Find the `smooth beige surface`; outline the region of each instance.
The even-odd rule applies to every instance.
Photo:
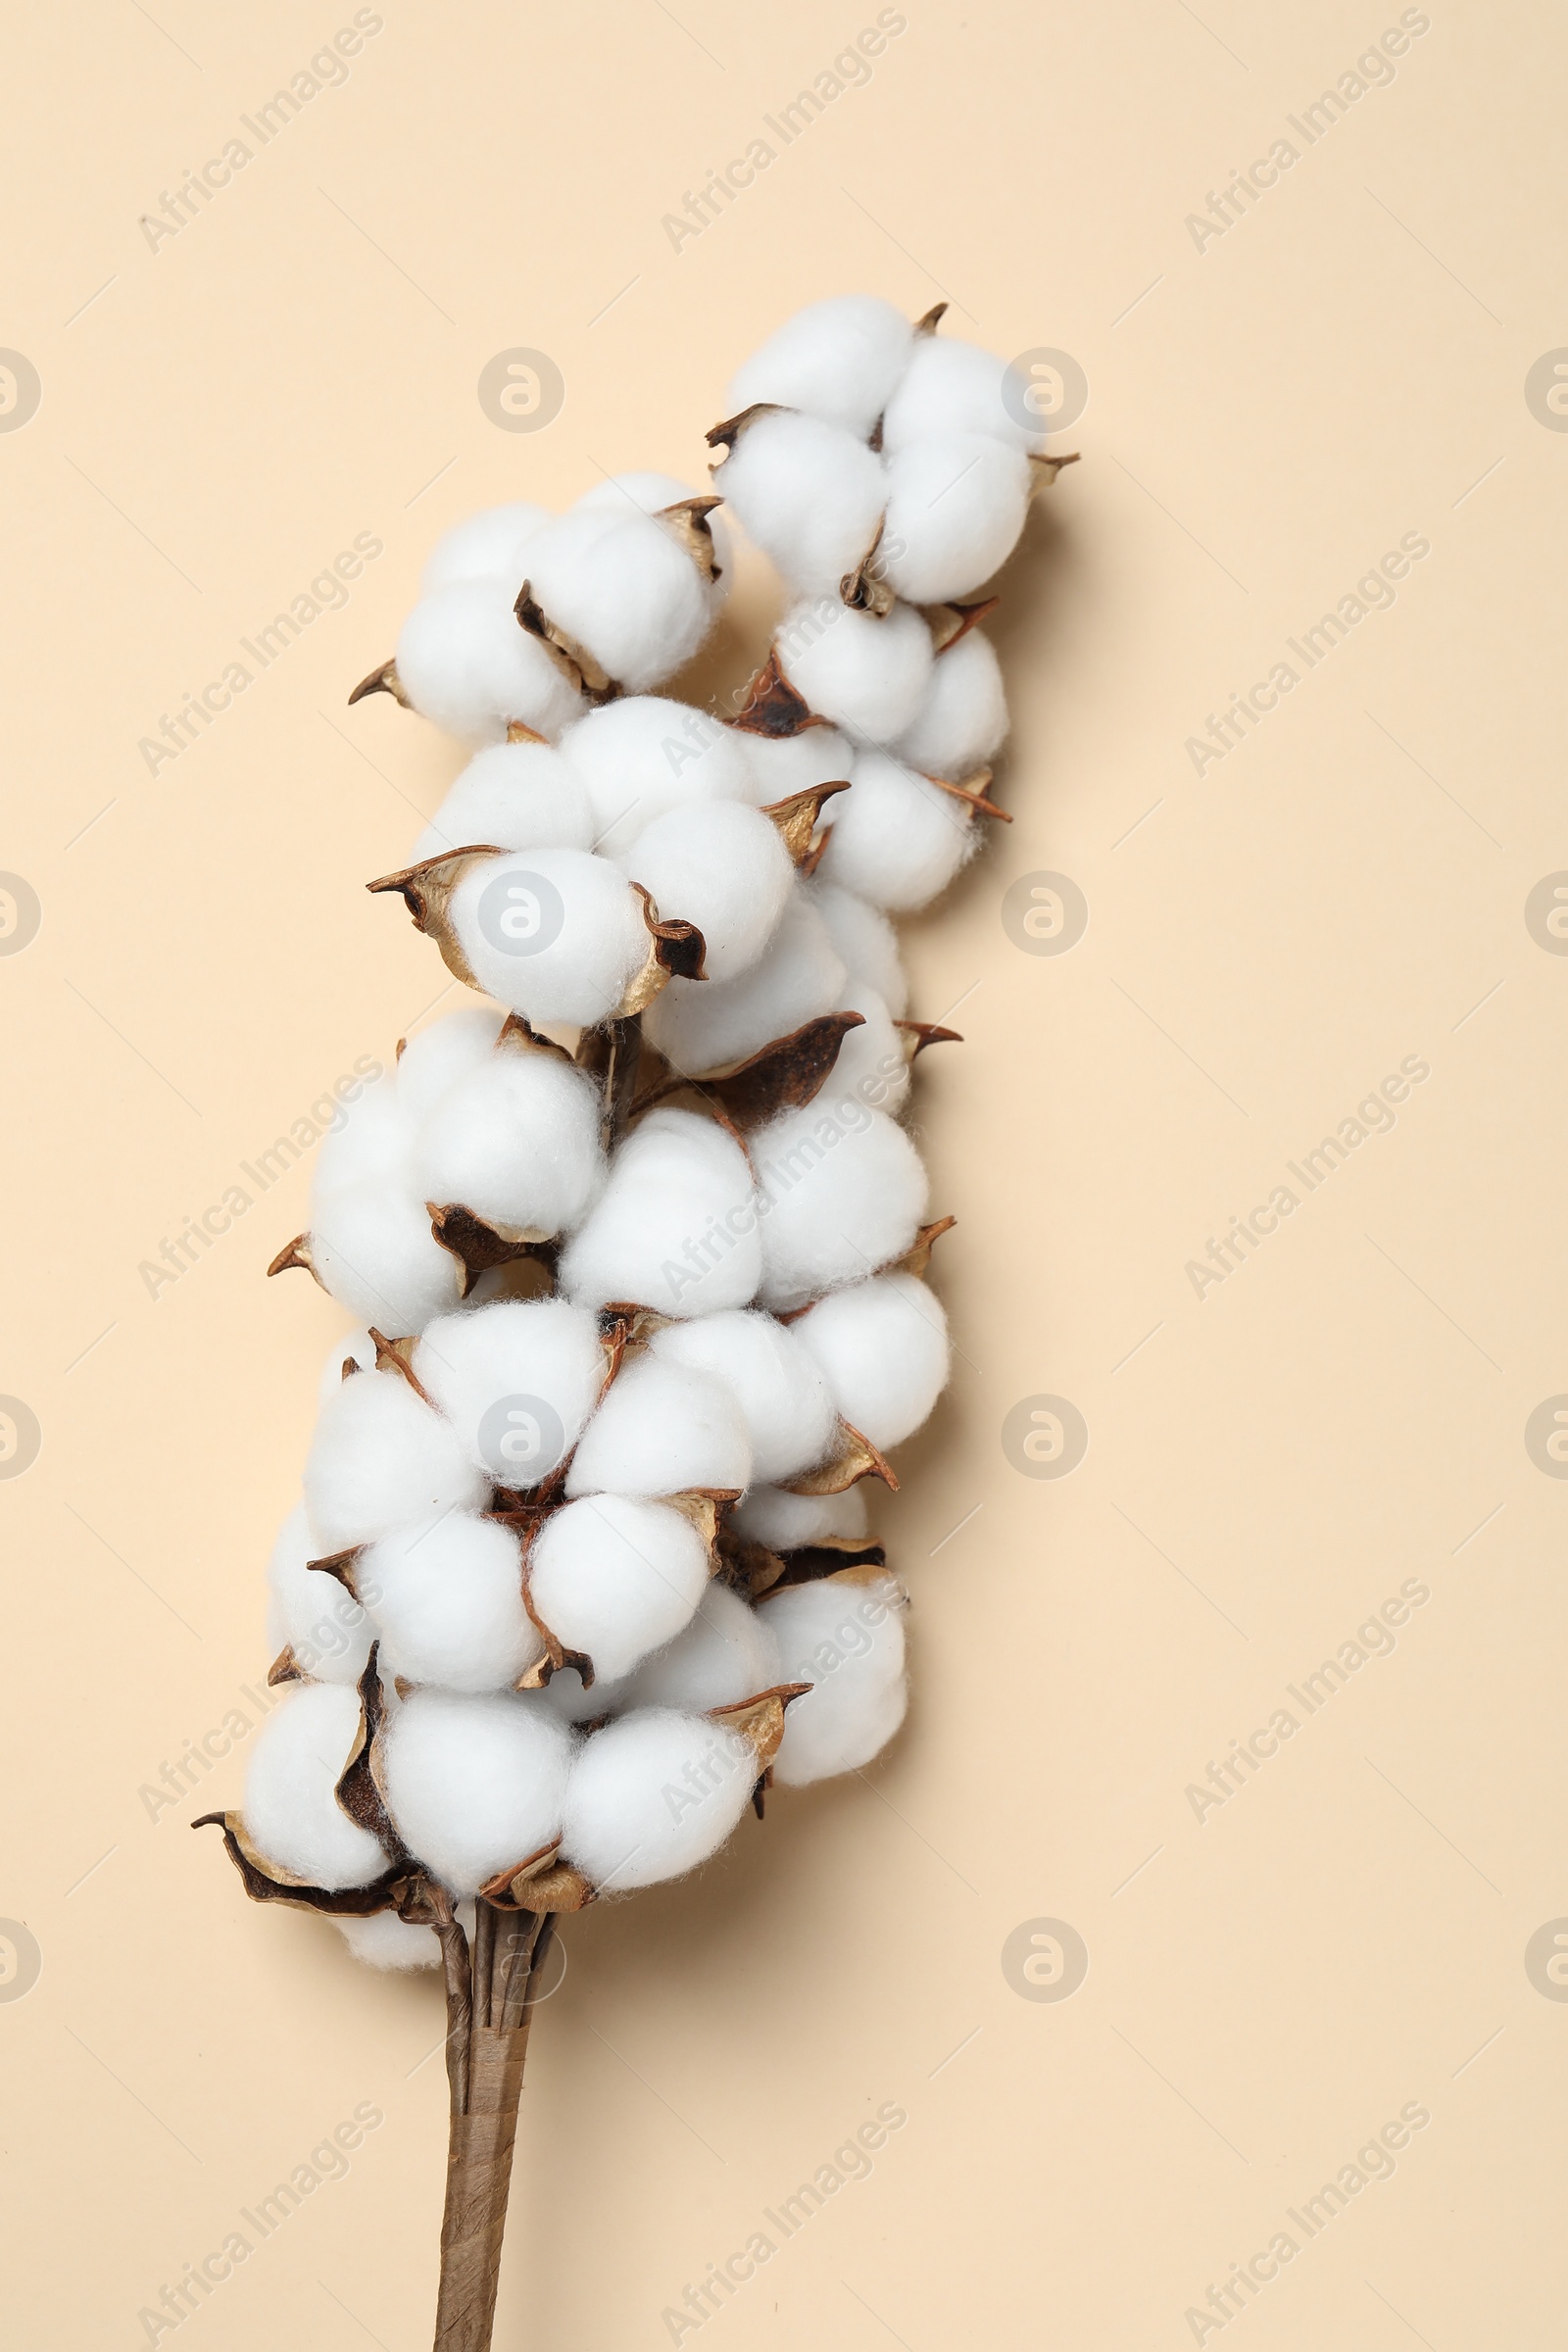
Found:
[[[760,2230],[778,2250],[686,2343],[938,2351],[956,2345],[1547,2352],[1561,2342],[1565,2007],[1526,1977],[1526,1940],[1568,1909],[1563,1770],[1563,1485],[1526,1454],[1526,1417],[1568,1386],[1563,1315],[1564,960],[1526,929],[1526,894],[1567,863],[1561,672],[1565,438],[1526,406],[1526,371],[1568,338],[1562,296],[1564,23],[1551,8],[1436,1],[1396,67],[1309,143],[1288,123],[1353,68],[1399,9],[914,4],[873,68],[786,147],[764,127],[877,14],[835,6],[383,7],[383,29],[264,148],[240,126],[354,12],[109,4],[11,12],[3,147],[10,228],[1,337],[39,370],[42,407],[0,445],[6,534],[4,866],[37,891],[43,928],[0,968],[7,1071],[7,1298],[0,1387],[37,1414],[42,1454],[1,1492],[6,1829],[0,1910],[38,1941],[42,1978],[0,2011],[6,2100],[7,2341],[111,2352],[149,2340],[141,2313],[362,2106],[385,2119],[177,2332],[227,2352],[428,2343],[445,2145],[438,1990],[359,1971],[328,1925],[250,1908],[197,1809],[238,1799],[245,1746],[153,1819],[140,1790],[263,1675],[262,1566],[294,1489],[335,1309],[266,1261],[303,1222],[310,1155],[265,1195],[240,1172],[364,1054],[386,1061],[446,976],[370,876],[402,863],[457,755],[384,699],[347,712],[348,686],[387,653],[437,531],[498,498],[566,500],[619,465],[700,472],[731,366],[794,307],[867,287],[1006,353],[1065,349],[1089,377],[1079,464],[1039,506],[998,621],[1016,722],[999,790],[1018,820],[909,939],[917,1013],[963,1029],[921,1081],[958,1377],[880,1520],[916,1598],[918,1691],[907,1732],[867,1777],[775,1801],[704,1877],[568,1926],[569,1977],[535,2032],[497,2345],[665,2345],[663,2311]],[[384,552],[192,746],[151,774],[137,745],[364,532]],[[474,391],[493,354],[522,345],[556,360],[566,404],[538,433],[498,430]],[[1001,1446],[1004,1416],[1046,1393],[1086,1416],[1088,1457],[1060,1482],[1019,1476]],[[1066,872],[1092,911],[1070,954],[1021,954],[1000,918],[1012,880]],[[1091,1961],[1069,2000],[1023,1999],[1006,1939],[1041,1918],[1069,1922]],[[887,2102],[908,2120],[792,2237],[764,2219]],[[1287,1172],[1410,1056],[1430,1073],[1312,1194]],[[1431,549],[1314,668],[1287,650],[1409,533]],[[137,219],[237,132],[256,152],[200,216],[151,248]],[[1291,1693],[1412,1579],[1429,1596],[1311,1715]],[[662,218],[758,136],[780,152],[731,208],[676,247]],[[1431,2120],[1313,2235],[1291,2218],[1408,2106]],[[236,1184],[258,1198],[198,1263],[152,1298],[138,1267]],[[764,643],[772,590],[757,565],[691,692],[729,689]],[[1187,741],[1282,660],[1300,680],[1244,742],[1197,771]],[[1186,219],[1281,136],[1299,154],[1243,220],[1199,243]],[[1283,1183],[1300,1205],[1200,1298],[1187,1263]],[[1223,2327],[1185,2316],[1282,2230],[1299,2249]],[[1298,1728],[1221,1805],[1188,1791],[1281,1707]]]

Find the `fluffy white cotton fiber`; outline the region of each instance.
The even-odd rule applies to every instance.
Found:
[[[522,1606],[520,1546],[516,1536],[497,1521],[454,1510],[438,1518],[402,1527],[363,1551],[356,1565],[356,1583],[382,1640],[377,1663],[382,1677],[470,1693],[509,1689],[543,1653],[543,1642]]]
[[[421,573],[421,594],[428,596],[459,581],[494,579],[509,587],[514,598],[524,574],[522,552],[528,542],[551,517],[548,509],[526,502],[516,502],[485,510],[449,529],[432,549]]]
[[[836,1429],[835,1406],[819,1365],[790,1329],[763,1312],[740,1310],[709,1314],[664,1328],[650,1343],[655,1359],[708,1374],[725,1388],[741,1406],[751,1443],[753,1476],[768,1482],[791,1476],[818,1462],[828,1450]]]
[[[834,1099],[850,1097],[870,1106],[896,1115],[909,1092],[910,1074],[901,1032],[896,1029],[885,1002],[874,989],[862,983],[850,988],[845,994],[844,1008],[861,1013],[861,1026],[846,1033],[827,1089]]]
[[[580,1305],[596,1308],[610,1301],[638,1302],[683,1318],[749,1303],[759,1286],[761,1258],[746,1153],[716,1122],[699,1113],[662,1107],[647,1113],[618,1149],[599,1201],[567,1245],[560,1263],[561,1288]]]
[[[439,1967],[442,1957],[439,1939],[431,1928],[405,1922],[395,1911],[387,1911],[361,1918],[342,1917],[334,1920],[355,1958],[369,1966],[386,1971],[408,1971]]]
[[[349,1818],[335,1802],[334,1788],[347,1764],[360,1723],[360,1701],[353,1688],[324,1682],[294,1688],[257,1732],[246,1776],[243,1812],[246,1828],[260,1854],[310,1883],[333,1889],[368,1885],[387,1867],[387,1857],[376,1838]]]
[[[650,824],[666,810],[689,804],[751,800],[747,769],[734,734],[699,710],[657,697],[642,694],[612,702],[590,713],[569,730],[562,746],[588,798],[594,846],[608,858],[621,858]],[[683,906],[659,903],[662,916],[686,915]]]
[[[532,1547],[528,1564],[530,1595],[535,1613],[566,1648],[586,1652],[595,1667],[594,1696],[603,1704],[604,1688],[618,1682],[650,1651],[670,1641],[687,1624],[707,1590],[710,1565],[707,1545],[692,1523],[670,1505],[611,1494],[582,1496],[547,1519]]]
[[[876,991],[886,1004],[893,1019],[902,1019],[907,1012],[908,991],[894,928],[882,910],[848,890],[823,880],[819,873],[806,888],[808,897],[821,916],[852,986],[867,986]]]
[[[574,1864],[605,1893],[618,1893],[678,1876],[709,1858],[727,1838],[745,1812],[758,1772],[754,1751],[742,1737],[703,1718],[660,1709],[632,1712],[590,1737],[575,1757],[565,1798],[562,1858]]]
[[[782,1679],[776,1646],[769,1628],[752,1607],[726,1586],[710,1585],[685,1630],[665,1647],[646,1659],[631,1679],[622,1703],[630,1707],[670,1707],[694,1714],[736,1703],[773,1688]]]
[[[457,1009],[406,1041],[398,1059],[395,1083],[399,1109],[407,1125],[409,1161],[412,1169],[414,1146],[421,1123],[428,1117],[451,1085],[491,1058],[504,1019],[494,1007],[472,1004]]]
[[[906,1703],[902,1591],[893,1575],[883,1572],[863,1582],[853,1574],[789,1588],[762,1601],[759,1611],[777,1641],[783,1682],[809,1681],[813,1688],[793,1702],[786,1713],[784,1736],[773,1766],[776,1783],[800,1787],[864,1765],[883,1747],[902,1722]]]
[[[607,1365],[594,1316],[561,1298],[500,1300],[442,1318],[427,1329],[415,1351],[414,1370],[456,1436],[466,1459],[502,1486],[521,1490],[535,1486],[564,1459],[596,1406]]]
[[[817,1496],[798,1495],[775,1487],[753,1486],[733,1511],[732,1526],[739,1537],[782,1552],[815,1544],[829,1537],[867,1538],[869,1521],[863,1486],[858,1484],[835,1494]]]
[[[924,1422],[946,1383],[949,1369],[949,1343],[945,1311],[928,1286],[909,1274],[898,1273],[856,1284],[820,1300],[791,1328],[822,1372],[839,1413],[882,1450],[897,1445]]]
[[[1032,489],[1032,472],[1026,456],[984,434],[953,433],[913,442],[887,461],[887,514],[880,568],[890,588],[912,603],[939,603],[972,595],[1001,567],[1021,534]]]
[[[714,483],[749,536],[799,595],[838,597],[842,582],[868,555],[880,529],[887,488],[882,463],[861,438],[839,426],[794,411],[779,410],[757,416],[742,429],[729,458],[714,472]]]
[[[1006,735],[1008,719],[998,660],[993,646],[979,629],[970,630],[935,659],[931,678],[916,718],[893,748],[906,766],[960,782],[991,758]]]
[[[918,339],[883,416],[883,448],[891,456],[931,437],[966,432],[990,437],[1018,452],[1029,452],[1039,447],[1044,427],[1020,421],[1022,380],[1009,378],[1005,365],[997,355],[944,335]]]
[[[357,1100],[341,1104],[320,1145],[312,1181],[313,1207],[333,1194],[368,1179],[396,1178],[408,1171],[412,1134],[400,1097],[396,1075],[386,1073],[367,1086]]]
[[[771,807],[824,782],[849,780],[854,752],[846,738],[835,728],[813,724],[793,735],[778,737],[760,735],[738,727],[725,727],[725,737],[736,749],[744,764],[748,798],[760,808]],[[824,821],[832,821],[830,804]]]
[[[915,338],[909,321],[890,303],[868,296],[841,296],[810,305],[787,321],[737,372],[726,396],[726,414],[732,416],[759,402],[802,410],[832,422],[862,439],[868,439],[909,359]]]
[[[346,1334],[332,1345],[324,1359],[318,1389],[318,1406],[324,1405],[342,1384],[345,1362],[352,1360],[362,1370],[373,1369],[375,1363],[376,1348],[368,1328],[362,1327]]]
[[[892,1119],[850,1099],[833,1099],[831,1083],[810,1106],[781,1114],[752,1140],[762,1214],[763,1302],[781,1312],[815,1296],[876,1272],[910,1249],[928,1201],[927,1176],[913,1146]]]
[[[886,909],[908,911],[924,906],[943,889],[978,847],[980,836],[967,804],[882,751],[865,751],[856,760],[851,793],[840,798],[844,813],[835,824],[818,871],[821,877]]]
[[[466,1455],[456,1432],[398,1373],[371,1371],[351,1376],[321,1409],[304,1475],[305,1499],[318,1557],[373,1540],[408,1522],[433,1517],[451,1508],[483,1508],[492,1483]]]
[[[885,743],[904,732],[914,720],[928,684],[933,658],[930,631],[920,613],[907,605],[898,604],[884,618],[822,600],[795,607],[780,625],[774,644],[782,671],[813,711],[862,742]]]
[[[697,1076],[740,1062],[817,1016],[841,1006],[847,973],[819,912],[799,887],[788,900],[763,954],[738,980],[696,982],[674,978],[656,999],[644,1019],[645,1035],[677,1071]]]
[[[499,742],[514,719],[551,737],[582,710],[582,699],[539,642],[520,627],[513,609],[515,586],[486,578],[453,583],[425,597],[413,610],[400,631],[395,659],[399,680],[413,708],[448,732],[473,742]]]
[[[598,1086],[589,1076],[560,1058],[509,1040],[455,1081],[420,1128],[414,1156],[414,1184],[421,1200],[443,1205],[460,1203],[491,1223],[515,1231],[553,1236],[576,1224],[588,1210],[604,1179]]]
[[[457,1303],[461,1276],[456,1258],[434,1240],[424,1200],[406,1176],[397,1180],[372,1179],[329,1191],[325,1199],[313,1206],[310,1242],[313,1268],[323,1288],[353,1313],[390,1337],[410,1335]]]
[[[627,694],[645,693],[667,677],[697,651],[712,613],[702,571],[671,530],[629,507],[625,514],[576,511],[551,523],[528,544],[527,561],[531,595],[547,617],[581,646]]]
[[[614,1014],[628,983],[647,958],[649,940],[642,903],[618,869],[604,858],[570,849],[522,852],[492,860],[476,860],[465,872],[449,904],[450,920],[476,981],[486,992],[538,1026],[553,1022],[597,1023]]]
[[[384,1772],[388,1807],[406,1843],[449,1890],[470,1895],[501,1870],[516,1865],[552,1842],[560,1831],[573,1738],[559,1718],[533,1694],[461,1695],[433,1689],[413,1692],[391,1719],[385,1741]]]
[[[567,1477],[566,1492],[572,1497],[600,1493],[651,1496],[700,1490],[742,1492],[751,1478],[751,1451],[744,1417],[737,1402],[712,1378],[643,1355],[625,1365],[612,1384],[578,1446]]]
[[[628,508],[650,516],[681,504],[696,495],[692,486],[670,475],[650,470],[635,470],[601,479],[575,502],[572,513],[598,514],[607,517],[622,516]],[[707,520],[713,550],[714,577],[704,584],[710,609],[715,613],[727,600],[733,579],[733,552],[731,538],[723,511],[710,511]]]
[[[308,1566],[318,1555],[303,1503],[283,1523],[270,1560],[267,1577],[277,1611],[277,1629],[303,1675],[318,1681],[350,1686],[357,1684],[366,1664],[374,1631],[364,1608],[334,1576]]]
[[[410,862],[440,857],[464,847],[484,846],[514,850],[556,848],[590,849],[595,831],[585,788],[566,760],[547,745],[522,742],[491,744],[479,752],[456,780],[435,814],[414,845]]]
[[[647,888],[660,910],[674,909],[698,926],[704,936],[706,982],[686,984],[701,988],[731,982],[753,966],[766,948],[793,889],[796,871],[776,826],[757,809],[736,801],[712,801],[670,808],[653,819],[618,859],[627,875]]]

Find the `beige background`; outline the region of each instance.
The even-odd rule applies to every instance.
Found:
[[[1565,441],[1526,407],[1526,370],[1568,338],[1562,300],[1564,25],[1552,9],[1432,0],[1429,31],[1241,221],[1200,253],[1184,220],[1399,19],[1396,7],[1125,0],[1101,11],[908,0],[906,30],[723,217],[675,252],[661,220],[875,18],[869,6],[406,6],[198,219],[151,251],[137,222],[353,14],[115,0],[57,13],[13,9],[1,157],[11,229],[1,337],[40,371],[42,407],[0,446],[7,525],[3,863],[39,894],[42,931],[0,968],[9,1067],[7,1307],[0,1386],[38,1415],[42,1454],[0,1494],[6,1558],[3,1913],[38,1941],[42,1978],[1,2010],[13,2340],[129,2352],[146,2306],[362,2101],[386,2123],[179,2333],[226,2349],[427,2343],[445,2131],[436,1985],[359,1972],[327,1925],[249,1907],[191,1798],[150,1820],[139,1790],[264,1671],[262,1564],[296,1481],[334,1308],[264,1265],[304,1220],[304,1163],[154,1301],[137,1269],[363,1054],[385,1059],[443,986],[434,954],[363,881],[402,862],[456,756],[387,701],[346,712],[347,687],[387,653],[436,532],[501,497],[565,501],[617,465],[699,471],[730,366],[798,304],[869,287],[1006,353],[1064,348],[1089,376],[1077,466],[1036,513],[999,622],[1016,718],[1002,789],[1018,821],[910,939],[917,1013],[954,1016],[969,1042],[930,1059],[918,1104],[939,1206],[961,1217],[938,1270],[961,1349],[955,1386],[881,1520],[916,1598],[918,1691],[907,1732],[867,1777],[781,1800],[701,1879],[571,1925],[569,1977],[536,2033],[497,2344],[655,2347],[662,2312],[887,2100],[908,2124],[702,2333],[731,2346],[1022,2343],[1155,2352],[1196,2340],[1186,2313],[1411,2101],[1431,2125],[1221,2332],[1261,2352],[1555,2347],[1563,2299],[1559,2159],[1568,2016],[1526,1978],[1526,1939],[1568,1908],[1562,1778],[1562,1527],[1568,1493],[1526,1455],[1526,1416],[1568,1385],[1563,1320],[1563,962],[1525,929],[1527,892],[1567,862],[1560,673]],[[149,776],[137,743],[362,531],[385,554],[198,743]],[[1431,1078],[1239,1272],[1199,1299],[1183,1267],[1409,1054]],[[1243,746],[1198,776],[1184,744],[1409,531],[1432,553]],[[1197,1820],[1187,1790],[1408,1578],[1431,1599],[1239,1793]],[[1021,955],[999,919],[1005,885],[1044,868],[1075,879],[1092,920],[1068,956]],[[1050,1392],[1087,1416],[1088,1458],[1059,1484],[1018,1476],[999,1441],[1009,1408]],[[533,436],[498,431],[474,396],[484,363],[514,345],[556,359],[566,405]],[[1086,1939],[1088,1981],[1060,2004],[1021,1999],[1001,1964],[1011,1932],[1049,1916]],[[765,641],[771,591],[757,569],[691,692],[732,686]],[[237,1801],[244,1745],[199,1795]]]

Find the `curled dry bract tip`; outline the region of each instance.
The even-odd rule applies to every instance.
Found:
[[[851,788],[849,779],[818,783],[781,801],[765,806],[761,811],[773,823],[798,869],[809,876],[820,857],[823,844],[814,843],[824,805],[833,796]]]
[[[418,1900],[408,1863],[393,1864],[377,1879],[362,1886],[331,1889],[318,1886],[264,1856],[255,1848],[239,1812],[210,1812],[193,1821],[191,1827],[220,1826],[225,1848],[239,1873],[247,1893],[253,1900],[281,1902],[341,1917],[367,1917],[395,1907],[407,1917],[403,1902]]]
[[[1034,478],[1034,487],[1053,487],[1057,475],[1064,467],[1080,461],[1080,453],[1072,452],[1057,456],[1046,455],[1030,455],[1028,460]]]
[[[721,576],[709,516],[725,502],[717,493],[707,493],[683,499],[656,512],[653,518],[685,551],[707,582],[710,585]]]
[[[923,606],[918,608],[931,632],[934,654],[939,656],[950,650],[998,608],[1002,600],[999,595],[994,595],[971,602]]]
[[[388,660],[362,679],[350,693],[347,704],[351,707],[372,694],[384,692],[389,695],[404,709],[413,709],[412,705],[398,675],[395,660]]]
[[[959,782],[929,775],[924,779],[944,792],[967,805],[973,813],[982,814],[1009,824],[1013,821],[1011,813],[989,799],[985,788],[992,782],[993,770],[984,766]]]
[[[742,1134],[760,1126],[783,1110],[804,1107],[815,1098],[835,1066],[844,1038],[854,1029],[864,1025],[864,1016],[854,1010],[822,1014],[739,1063],[690,1079],[674,1072],[636,1103],[638,1113],[691,1087],[698,1091],[711,1109],[716,1103],[728,1127]]]
[[[812,1497],[842,1493],[865,1477],[876,1477],[896,1492],[900,1482],[882,1452],[860,1432],[841,1417],[837,1426],[834,1448],[824,1461],[793,1478],[778,1482],[784,1492]]]

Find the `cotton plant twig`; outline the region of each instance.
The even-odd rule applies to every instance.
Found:
[[[405,908],[476,1002],[398,1046],[396,1064],[356,1088],[318,1155],[308,1231],[285,1243],[268,1271],[304,1270],[360,1321],[330,1355],[302,1494],[270,1563],[274,1681],[288,1692],[253,1745],[242,1812],[212,1816],[249,1894],[329,1915],[368,1963],[443,1971],[451,2119],[436,2352],[488,2352],[528,2037],[559,1918],[700,1867],[767,1796],[865,1765],[897,1732],[906,1701],[903,1592],[868,1525],[863,1482],[899,1488],[891,1455],[931,1411],[949,1371],[946,1314],[925,1277],[944,1232],[903,1115],[922,1050],[956,1033],[911,1016],[891,917],[928,904],[979,848],[1007,714],[982,591],[1059,466],[1003,363],[869,297],[845,297],[800,314],[741,368],[712,433],[712,492],[648,473],[599,483],[562,516],[520,503],[481,513],[438,544],[394,652],[358,685],[466,740],[473,754],[405,864],[368,885]],[[658,693],[708,634],[733,576],[727,514],[777,567],[795,601],[726,722]]]

